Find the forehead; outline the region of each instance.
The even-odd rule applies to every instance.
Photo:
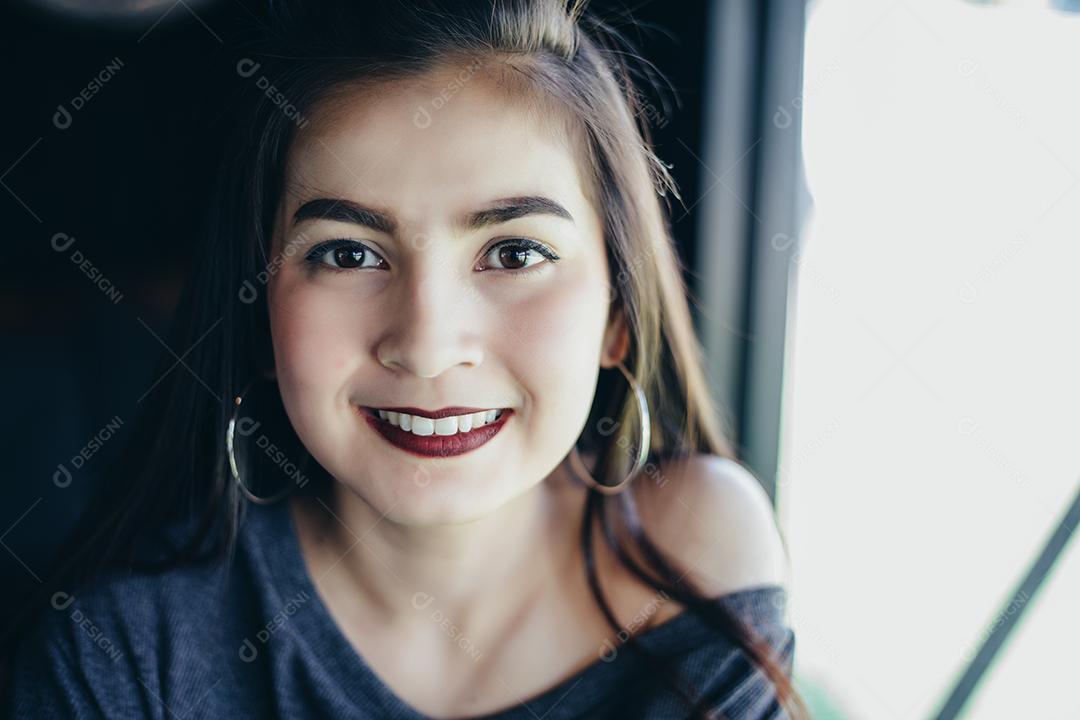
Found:
[[[359,200],[388,209],[404,225],[442,220],[493,198],[523,195],[544,195],[565,204],[577,218],[595,212],[588,199],[588,182],[573,125],[548,102],[522,94],[486,71],[468,67],[441,69],[413,79],[341,89],[314,107],[309,125],[300,131],[289,153],[286,175],[286,212],[313,193]]]

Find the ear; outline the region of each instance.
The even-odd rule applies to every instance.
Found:
[[[607,368],[613,367],[616,363],[624,360],[629,348],[630,336],[623,309],[619,306],[613,313],[605,333],[603,350],[600,367]]]

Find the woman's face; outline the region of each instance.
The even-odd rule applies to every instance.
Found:
[[[600,217],[586,197],[586,181],[564,134],[535,123],[523,108],[508,101],[486,76],[454,70],[366,93],[355,89],[312,117],[291,148],[286,174],[286,192],[277,219],[268,298],[276,373],[286,412],[301,440],[319,463],[381,514],[403,524],[424,525],[461,522],[481,517],[530,489],[555,469],[574,445],[588,418],[602,358],[623,324],[608,327],[609,283]],[[431,410],[453,406],[513,410],[503,428],[487,443],[469,452],[446,457],[418,457],[389,442],[371,425],[364,408],[409,407]],[[500,209],[531,206],[514,198],[542,198],[522,213]],[[540,249],[528,249],[520,239],[538,242]]]

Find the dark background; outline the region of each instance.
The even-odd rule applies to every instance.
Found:
[[[6,469],[0,506],[0,580],[5,588],[1,610],[7,610],[45,574],[61,541],[104,478],[101,471],[122,449],[140,401],[153,391],[158,355],[183,356],[184,348],[167,348],[162,342],[194,253],[209,190],[230,120],[229,99],[247,80],[236,73],[241,37],[262,21],[264,4],[249,0],[171,1],[123,22],[41,9],[25,1],[0,7],[0,49],[7,72],[0,167],[0,215],[5,237],[0,246],[0,369],[7,408],[0,416]],[[658,156],[670,165],[684,201],[673,200],[672,224],[687,266],[693,269],[693,216],[683,212],[697,200],[707,5],[703,2],[592,2],[591,7],[605,12],[675,89],[660,97],[648,94]],[[115,303],[72,258],[88,261],[120,295]],[[72,101],[111,65],[115,70],[78,110]],[[53,121],[61,104],[71,113],[70,125],[62,129]],[[52,240],[60,232],[75,241],[63,251],[54,250]],[[71,472],[70,480],[53,481],[61,464]],[[73,459],[82,453],[87,458],[78,469]]]

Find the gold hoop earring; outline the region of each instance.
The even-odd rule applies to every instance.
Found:
[[[572,450],[570,456],[571,465],[580,478],[589,488],[606,495],[614,495],[623,492],[644,465],[648,454],[651,438],[650,414],[646,397],[640,385],[632,376],[623,363],[619,361],[615,365],[621,372],[630,385],[637,402],[638,416],[641,427],[641,438],[634,464],[627,476],[616,485],[604,485],[595,480],[584,465],[581,459],[576,446]]]
[[[297,485],[293,482],[289,482],[284,490],[268,497],[255,495],[243,482],[237,464],[234,450],[235,434],[238,423],[237,413],[245,395],[251,387],[255,380],[253,378],[234,399],[234,408],[226,430],[226,443],[227,453],[230,469],[234,480],[244,496],[256,504],[265,505],[276,503],[290,494]],[[246,436],[254,432],[261,423],[255,422],[249,429],[241,428],[241,434]]]

